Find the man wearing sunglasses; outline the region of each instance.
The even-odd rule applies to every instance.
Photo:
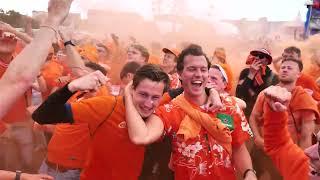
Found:
[[[248,104],[244,110],[245,114],[248,120],[259,93],[269,86],[274,85],[278,83],[278,77],[271,70],[268,66],[272,62],[272,58],[270,52],[263,48],[257,50],[251,51],[247,59],[246,64],[250,66],[244,69],[240,74],[239,81],[236,90],[236,97],[237,97],[245,101]],[[265,169],[273,168],[272,164],[270,165],[266,164],[264,167],[259,166],[259,162],[264,161],[260,158],[264,158],[263,153],[260,149],[255,146],[249,144],[255,144],[253,143],[249,143],[248,148],[252,158],[253,162],[253,166],[257,172],[257,177],[263,178],[263,176],[267,176],[265,173]],[[268,172],[274,172],[274,170],[268,170]]]
[[[266,49],[262,48],[257,50],[251,51],[247,59],[246,64],[250,66],[244,69],[240,74],[239,81],[236,90],[236,96],[246,102],[247,106],[244,112],[247,118],[249,118],[253,107],[257,97],[260,92],[267,87],[271,85],[274,85],[278,83],[278,79],[277,75],[273,73],[271,69],[267,66],[272,63],[272,58],[271,53]]]
[[[318,103],[318,107],[320,108],[319,104],[320,100],[320,90],[316,82],[312,76],[304,71],[305,72],[302,72],[300,77],[297,79],[296,86],[300,86],[304,88]],[[279,72],[281,63],[282,60],[288,58],[293,58],[299,60],[303,63],[302,59],[301,58],[301,50],[298,48],[294,46],[290,46],[285,49],[284,50],[281,57],[277,58],[273,63],[276,70],[277,71]]]

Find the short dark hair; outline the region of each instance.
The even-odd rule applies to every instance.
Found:
[[[291,53],[297,53],[299,58],[301,57],[301,50],[298,48],[294,46],[291,46],[286,48],[285,47],[284,52]]]
[[[107,74],[107,70],[105,68],[98,64],[91,61],[87,61],[86,63],[85,61],[85,66],[95,71],[99,70],[99,71],[105,75]]]
[[[133,79],[133,83],[132,85],[134,90],[139,84],[139,83],[145,79],[149,79],[152,81],[159,82],[163,82],[165,86],[164,89],[163,93],[167,91],[169,88],[170,81],[169,77],[160,67],[160,66],[152,64],[146,64],[139,68],[136,72]]]
[[[136,72],[141,66],[139,63],[132,61],[131,62],[127,62],[123,67],[120,73],[120,79],[122,79],[129,73],[135,74]]]
[[[140,44],[131,44],[130,47],[134,47],[132,48],[139,50],[137,51],[141,52],[142,56],[145,57],[146,61],[145,59],[145,62],[148,62],[150,54],[149,53],[147,49],[148,48],[146,48]]]
[[[200,46],[196,44],[191,44],[180,53],[178,57],[177,64],[177,71],[179,72],[183,71],[184,67],[184,61],[185,57],[189,55],[198,56],[204,56],[206,59],[208,66],[208,70],[211,66],[211,64],[209,60],[209,59],[203,51],[201,46]]]
[[[281,63],[288,61],[296,62],[298,64],[300,72],[303,70],[303,63],[301,62],[302,61],[294,58],[289,58],[291,57],[287,58],[284,59],[284,61],[283,59]]]

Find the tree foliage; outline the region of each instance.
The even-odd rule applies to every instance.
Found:
[[[0,8],[0,21],[7,23],[16,28],[21,28],[25,27],[25,26],[27,22],[27,17],[24,15],[20,14],[20,13],[13,10],[4,11],[4,10]],[[32,21],[32,28],[39,28],[39,24],[35,21]]]

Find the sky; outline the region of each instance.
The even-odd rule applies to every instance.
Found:
[[[302,19],[303,21],[307,10],[304,4],[306,0],[179,0],[187,2],[187,6],[184,12],[189,15],[202,18],[223,19],[237,19],[246,18],[250,20],[255,20],[265,16],[269,20],[276,21],[287,21],[294,20],[300,11]],[[116,10],[136,12],[141,14],[147,19],[152,19],[152,0],[78,0],[74,0],[71,10],[71,12],[80,12],[85,19],[87,10],[91,8],[96,8],[108,10]],[[37,10],[46,11],[48,0],[0,0],[1,8],[5,10],[9,10],[12,9],[20,12],[23,14],[31,15],[32,10]],[[170,2],[174,1],[180,1],[178,0],[166,0]]]

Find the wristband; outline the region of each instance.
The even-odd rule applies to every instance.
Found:
[[[22,171],[18,170],[16,172],[15,180],[20,180],[21,178]]]

